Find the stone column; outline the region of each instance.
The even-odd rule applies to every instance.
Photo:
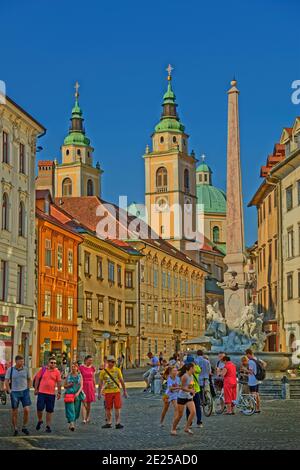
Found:
[[[242,186],[241,176],[240,153],[239,119],[238,110],[238,98],[239,92],[236,86],[237,82],[233,79],[228,95],[228,123],[227,146],[227,199],[226,254],[224,262],[228,269],[224,276],[225,281],[223,286],[224,290],[225,316],[229,327],[232,328],[239,317],[242,309],[246,304],[245,278],[244,271],[245,258],[244,253],[244,230],[243,209]]]

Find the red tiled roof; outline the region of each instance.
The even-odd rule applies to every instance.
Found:
[[[260,175],[263,178],[267,177],[271,170],[273,166],[274,166],[285,158],[285,149],[284,145],[277,143],[274,146],[273,153],[268,155],[266,165],[261,166]]]
[[[39,160],[38,162],[38,166],[54,166],[54,161],[50,160]]]

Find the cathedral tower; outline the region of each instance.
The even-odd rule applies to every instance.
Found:
[[[77,82],[75,88],[75,103],[72,110],[71,125],[68,133],[61,148],[62,160],[61,164],[55,163],[55,197],[75,196],[77,197],[84,196],[101,196],[101,177],[102,171],[98,162],[93,168],[93,149],[88,138],[85,133],[82,111],[79,105],[79,95],[78,91],[79,85]]]
[[[167,90],[163,97],[163,109],[161,117],[152,135],[152,152],[147,145],[145,156],[145,201],[149,225],[154,231],[174,245],[178,250],[189,251],[188,243],[196,229],[196,185],[195,170],[196,160],[193,152],[188,153],[188,137],[177,113],[176,98],[172,88],[171,65],[167,67],[168,75],[168,81]]]

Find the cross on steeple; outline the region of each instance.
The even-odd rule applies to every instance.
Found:
[[[202,162],[204,162],[205,161],[206,155],[204,154],[201,155]]]
[[[167,73],[168,71],[168,80],[171,80],[171,74],[173,69],[174,71],[174,69],[171,65],[170,63],[166,69]]]
[[[80,86],[77,80],[74,87],[75,89],[75,98],[77,99],[79,96],[79,91],[78,91]]]

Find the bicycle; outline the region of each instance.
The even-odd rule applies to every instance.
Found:
[[[7,394],[5,390],[4,389],[4,380],[1,380],[0,385],[0,401],[2,405],[6,405],[7,399]]]
[[[242,385],[243,385],[240,381],[238,384],[238,390],[237,399],[234,403],[237,409],[240,409],[241,413],[247,416],[250,416],[254,414],[256,409],[256,402],[255,398],[251,395],[242,393]],[[215,412],[220,415],[224,412],[225,408],[224,393],[224,388],[216,397],[214,402],[215,406]]]
[[[213,400],[211,392],[209,387],[209,383],[207,384],[208,379],[204,379],[203,390],[201,396],[201,405],[203,409],[203,414],[207,417],[211,416],[213,409]]]

